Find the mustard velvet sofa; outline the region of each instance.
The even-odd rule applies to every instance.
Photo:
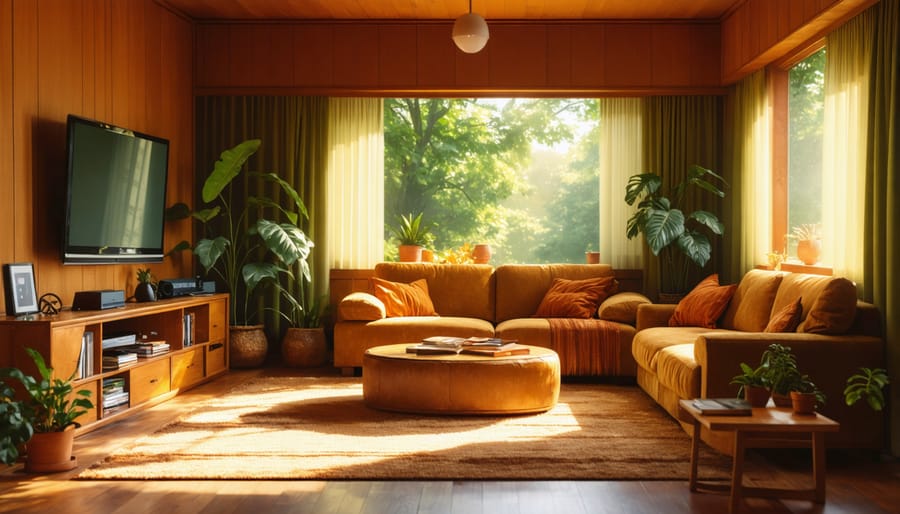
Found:
[[[841,423],[840,432],[826,434],[829,446],[882,449],[884,445],[884,419],[882,413],[873,411],[863,401],[849,408],[845,403],[842,394],[847,378],[861,367],[884,367],[885,342],[882,337],[879,313],[874,305],[856,300],[855,285],[844,279],[808,274],[753,270],[743,276],[727,308],[714,329],[695,327],[671,327],[667,324],[677,306],[657,304],[639,306],[632,350],[637,366],[637,382],[656,402],[677,419],[679,399],[735,397],[739,386],[730,384],[732,378],[740,372],[739,365],[743,361],[755,367],[759,364],[761,355],[772,342],[791,347],[801,372],[809,375],[827,396],[826,405],[819,412]],[[802,301],[801,323],[795,333],[764,333],[768,320],[798,298]],[[808,333],[804,331],[812,311],[813,316],[845,318],[835,334]],[[703,440],[723,452],[731,452],[732,440],[728,434],[702,432]],[[689,426],[679,419],[687,431]]]
[[[365,297],[371,300],[370,292],[355,292],[343,298],[338,305],[334,334],[334,365],[348,375],[361,366],[365,349],[376,346],[401,343],[415,343],[426,337],[437,335],[466,337],[475,336],[515,339],[524,344],[555,349],[560,355],[562,375],[590,375],[614,368],[616,376],[634,377],[637,368],[631,354],[631,341],[635,332],[634,321],[639,303],[650,303],[641,295],[634,292],[619,292],[606,301],[611,317],[602,324],[616,341],[603,355],[585,341],[569,341],[565,348],[554,347],[548,319],[532,317],[555,278],[575,280],[610,276],[615,274],[610,265],[596,264],[505,265],[494,268],[490,265],[458,264],[386,263],[376,265],[373,276],[393,282],[409,283],[424,278],[427,282],[429,294],[438,316],[383,317],[362,312],[348,305]]]

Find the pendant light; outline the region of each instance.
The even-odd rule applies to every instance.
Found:
[[[452,38],[457,47],[462,51],[466,53],[473,54],[478,52],[483,49],[489,38],[489,31],[488,26],[483,17],[478,14],[472,12],[472,2],[469,0],[469,13],[461,16],[454,22],[452,34]]]

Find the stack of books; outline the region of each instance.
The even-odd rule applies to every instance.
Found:
[[[134,352],[138,357],[145,358],[167,353],[170,349],[170,345],[164,341],[160,340],[155,341],[143,340],[130,346],[120,347],[123,349]]]
[[[103,370],[105,371],[116,370],[125,365],[136,362],[138,357],[137,353],[132,350],[120,348],[103,349]]]
[[[515,340],[503,340],[498,338],[476,337],[467,338],[444,336],[434,336],[423,339],[420,343],[406,347],[407,353],[414,353],[418,355],[439,354],[469,354],[487,356],[501,356],[529,354],[531,350],[526,346],[521,345]]]
[[[103,379],[103,400],[102,402],[104,415],[109,415],[119,410],[123,410],[128,407],[129,399],[129,393],[125,389],[125,381],[123,377],[111,377]]]

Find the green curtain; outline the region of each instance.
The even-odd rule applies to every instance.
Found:
[[[307,208],[310,218],[299,225],[317,247],[325,248],[325,180],[327,153],[326,137],[328,99],[323,97],[296,97],[209,96],[196,98],[196,184],[202,184],[221,152],[245,140],[257,138],[262,141],[259,151],[248,163],[248,169],[263,172],[274,172],[294,186]],[[283,301],[274,290],[268,289],[257,295],[254,307],[255,321],[265,324],[270,341],[279,341],[288,325],[277,313]],[[291,293],[296,297],[306,295],[308,301],[326,294],[329,278],[323,275],[317,265],[318,253],[314,247],[309,260],[312,273],[312,291],[302,291],[296,283]],[[261,187],[260,182],[250,180],[245,173],[243,183],[235,184],[235,196],[257,194],[254,188]],[[269,195],[277,194],[281,191],[274,188],[268,190]]]
[[[866,213],[865,228],[864,281],[863,298],[872,300],[884,315],[888,367],[892,384],[900,384],[900,318],[895,315],[900,307],[900,273],[894,267],[900,260],[900,202],[898,198],[900,194],[900,120],[900,78],[897,64],[900,60],[900,0],[884,0],[872,7],[877,13],[871,74],[867,158]],[[890,400],[891,426],[890,445],[895,455],[900,453],[900,396],[897,392],[897,385],[893,385],[893,394]]]
[[[659,173],[663,180],[663,188],[667,190],[685,178],[689,165],[696,164],[717,172],[720,168],[721,98],[712,96],[668,96],[645,98],[643,112],[643,171]],[[672,277],[661,276],[659,269],[659,259],[645,248],[644,269],[644,282],[646,291],[653,298],[660,291],[673,292]],[[721,252],[721,238],[716,237],[711,240],[713,247],[712,258],[702,270],[693,265],[687,281],[688,290],[707,274],[719,268]],[[721,202],[711,203],[709,197],[691,190],[685,197],[685,208],[691,211],[701,207],[721,217]]]

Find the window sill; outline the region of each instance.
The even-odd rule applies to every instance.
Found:
[[[833,275],[833,270],[829,267],[821,265],[806,265],[798,261],[789,261],[781,264],[780,269],[781,271],[797,273],[805,273],[829,276]],[[766,265],[757,265],[756,269],[774,269]]]

